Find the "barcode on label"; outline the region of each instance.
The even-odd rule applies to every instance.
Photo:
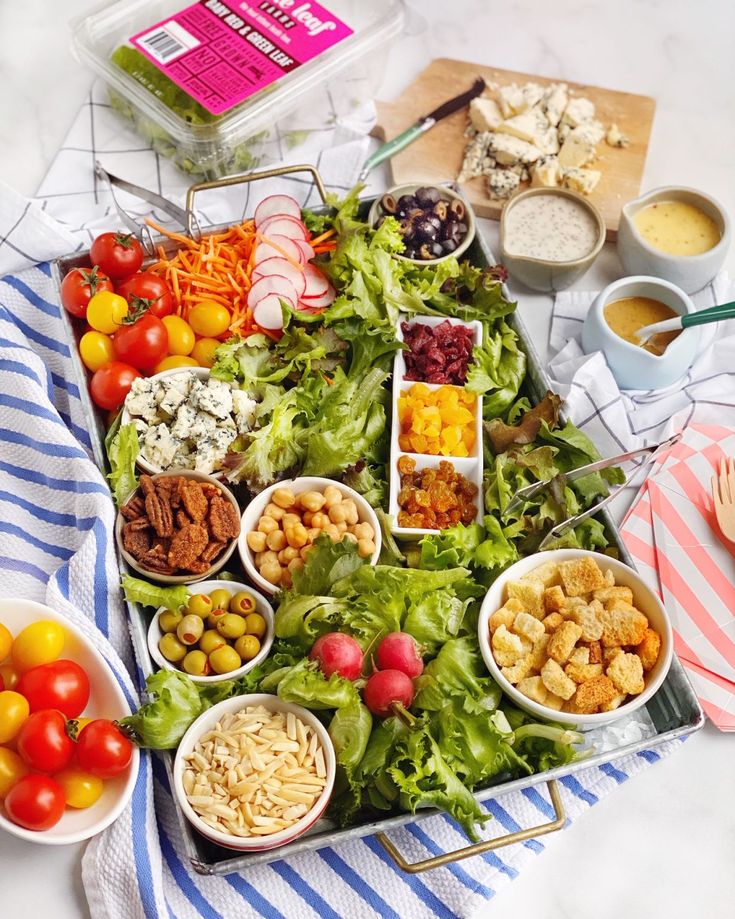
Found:
[[[157,27],[150,32],[138,38],[139,44],[153,57],[161,63],[167,63],[185,53],[200,44],[199,40],[188,32],[175,21],[172,20]]]

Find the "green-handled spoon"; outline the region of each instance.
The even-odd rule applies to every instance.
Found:
[[[699,325],[712,323],[735,317],[735,301],[733,301],[706,309],[677,316],[670,319],[645,326],[633,333],[640,341],[641,347],[645,346],[652,337],[661,333],[676,331]]]

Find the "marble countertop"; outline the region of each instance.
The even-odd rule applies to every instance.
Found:
[[[434,57],[448,57],[650,95],[658,102],[642,189],[668,184],[688,184],[713,193],[735,216],[735,175],[731,164],[735,140],[735,59],[732,54],[735,6],[723,0],[618,0],[617,4],[598,0],[509,0],[505,2],[412,0],[406,33],[392,50],[378,96],[390,100]],[[615,791],[565,831],[545,838],[546,852],[480,911],[483,917],[595,919],[703,915],[716,919],[732,916],[735,899],[735,797],[734,740],[708,726],[673,755]],[[48,2],[0,3],[1,58],[0,133],[4,180],[22,193],[33,195],[88,90],[92,76],[72,58],[64,21],[99,5],[99,0],[65,0],[52,19]],[[36,846],[0,835],[4,915],[42,915],[63,919],[88,915],[81,880],[81,846],[54,848]],[[545,351],[550,300],[517,289],[521,310],[541,351]],[[609,246],[580,286],[597,289],[621,274],[615,251]],[[481,221],[491,247],[497,243],[497,225]],[[735,276],[735,251],[731,250],[726,267]]]

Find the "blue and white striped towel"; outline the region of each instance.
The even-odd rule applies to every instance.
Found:
[[[90,445],[48,264],[0,279],[0,595],[33,597],[63,611],[95,641],[131,698],[136,694],[129,674],[135,672],[120,593],[112,538],[113,508],[104,480],[88,454]],[[164,770],[158,760],[145,754],[132,802],[120,819],[87,847],[83,863],[83,879],[93,919],[266,917],[270,919],[360,917],[384,916],[393,919],[471,916],[556,837],[544,842],[534,840],[414,877],[398,870],[374,837],[286,859],[223,878],[200,877],[187,864],[179,844],[179,830]],[[561,780],[568,820],[575,820],[608,792],[673,749],[676,743]],[[495,818],[486,831],[492,835],[548,821],[554,813],[542,787],[506,795],[485,805]],[[391,834],[398,847],[414,860],[460,847],[467,841],[452,821],[440,815]]]

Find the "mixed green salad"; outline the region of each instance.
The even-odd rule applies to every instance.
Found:
[[[262,335],[233,340],[219,347],[213,376],[235,382],[258,398],[258,424],[229,463],[228,478],[255,493],[281,478],[301,474],[335,477],[358,491],[376,508],[383,527],[383,550],[377,567],[363,563],[353,545],[320,537],[288,589],[276,594],[276,637],[269,658],[240,680],[195,685],[181,672],[160,671],[148,679],[149,702],[125,722],[142,745],[158,749],[174,748],[192,720],[213,703],[236,693],[271,692],[315,711],[328,727],[337,752],[339,776],[329,813],[343,825],[391,811],[437,806],[449,812],[474,839],[477,824],[488,818],[471,792],[507,778],[545,770],[574,760],[581,735],[552,724],[539,723],[507,702],[483,665],[476,633],[479,604],[489,583],[520,557],[535,551],[548,528],[594,503],[621,474],[616,469],[565,484],[559,474],[600,457],[591,442],[570,423],[560,420],[560,399],[550,393],[535,407],[525,386],[526,358],[508,318],[517,306],[504,297],[500,271],[449,258],[437,265],[418,265],[391,257],[404,246],[397,222],[389,217],[375,230],[360,218],[357,188],[329,218],[306,215],[316,230],[333,221],[339,243],[322,268],[339,293],[333,304],[321,314],[295,313],[284,307],[284,335],[276,342]],[[483,327],[483,344],[475,348],[466,386],[484,397],[484,522],[451,527],[409,546],[394,542],[386,515],[390,414],[389,382],[399,317],[405,313],[479,320]],[[401,631],[414,637],[425,663],[411,702],[381,719],[370,713],[361,696],[364,680],[324,674],[309,656],[314,643],[325,633],[342,632],[356,640],[364,654],[367,674],[377,645],[386,634]],[[607,550],[609,544],[602,524],[590,518],[553,545]],[[126,596],[146,606],[181,605],[181,594],[126,578]],[[507,506],[519,488],[542,479],[549,487],[510,513]],[[116,469],[129,476],[130,466],[118,458]]]

